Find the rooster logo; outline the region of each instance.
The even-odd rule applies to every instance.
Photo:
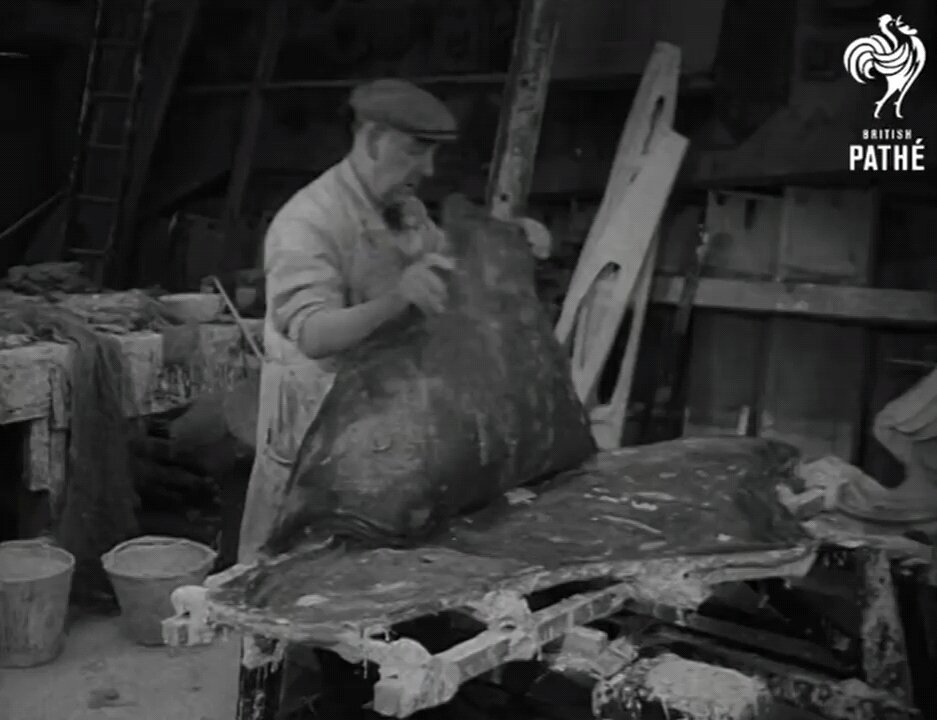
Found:
[[[876,103],[874,117],[879,118],[882,107],[892,96],[898,95],[894,102],[896,118],[903,118],[901,108],[905,95],[922,71],[926,60],[926,50],[915,29],[903,23],[900,15],[896,18],[884,13],[877,19],[881,33],[857,39],[848,46],[844,54],[844,65],[854,80],[862,84],[874,78],[874,71],[887,80],[887,89],[882,98]]]

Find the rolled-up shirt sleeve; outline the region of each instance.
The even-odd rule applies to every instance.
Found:
[[[283,219],[273,224],[267,239],[265,256],[267,295],[271,318],[275,329],[292,341],[297,342],[303,324],[314,314],[323,310],[340,308],[345,306],[346,288],[334,240],[327,231],[313,223],[295,219]]]

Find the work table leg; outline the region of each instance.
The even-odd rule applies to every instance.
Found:
[[[32,537],[52,533],[60,511],[66,483],[67,451],[68,430],[53,428],[51,418],[40,418],[26,424],[23,443],[23,480],[28,498],[20,508],[23,514],[20,535]]]
[[[282,689],[283,665],[282,660],[271,659],[271,661],[257,666],[253,663],[245,662],[246,657],[244,644],[242,643],[237,710],[236,720],[278,720]],[[254,642],[257,646],[262,647],[270,642],[263,638],[255,637]]]

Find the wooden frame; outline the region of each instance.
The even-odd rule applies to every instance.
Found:
[[[269,613],[213,600],[213,594],[252,568],[238,565],[205,582],[205,587],[182,587],[173,592],[176,615],[163,621],[163,638],[169,646],[199,645],[211,641],[211,628],[233,628],[252,638],[249,648],[263,648],[262,657],[252,651],[244,654],[239,719],[267,720],[275,716],[285,643],[325,648],[351,663],[369,661],[380,667],[380,678],[374,689],[374,710],[383,715],[401,717],[449,702],[465,682],[513,661],[537,658],[543,646],[562,638],[580,626],[609,616],[633,600],[655,604],[666,602],[690,609],[702,602],[716,584],[774,577],[805,577],[815,561],[814,547],[796,547],[721,555],[680,556],[643,560],[623,560],[603,575],[585,571],[586,567],[571,567],[560,573],[540,573],[536,586],[518,579],[519,590],[506,587],[479,597],[464,596],[451,611],[484,625],[478,634],[435,655],[411,638],[385,639],[382,634],[369,635],[347,623],[341,627],[321,625],[298,626]],[[571,581],[575,575],[580,580],[602,577],[617,580],[615,584],[563,598],[533,613],[526,602],[526,594]]]
[[[701,278],[694,301],[694,307],[764,314],[797,315],[867,323],[880,323],[894,325],[937,325],[937,293],[929,292],[796,282],[788,283],[765,280]],[[675,305],[679,302],[684,280],[678,277],[657,277],[652,288],[652,301],[661,304]]]
[[[534,172],[534,165],[548,89],[555,45],[559,34],[557,0],[524,0],[520,5],[513,47],[510,71],[505,83],[499,123],[486,195],[486,201],[492,216],[505,220],[521,216],[525,210]]]

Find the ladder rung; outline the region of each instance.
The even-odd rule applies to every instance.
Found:
[[[91,99],[95,101],[126,102],[131,99],[131,95],[128,93],[124,93],[105,91],[92,92]]]
[[[114,197],[84,194],[79,194],[75,197],[80,201],[98,204],[114,204],[118,201]]]
[[[119,152],[123,150],[124,146],[120,144],[89,142],[87,145],[88,149],[111,152]]]

